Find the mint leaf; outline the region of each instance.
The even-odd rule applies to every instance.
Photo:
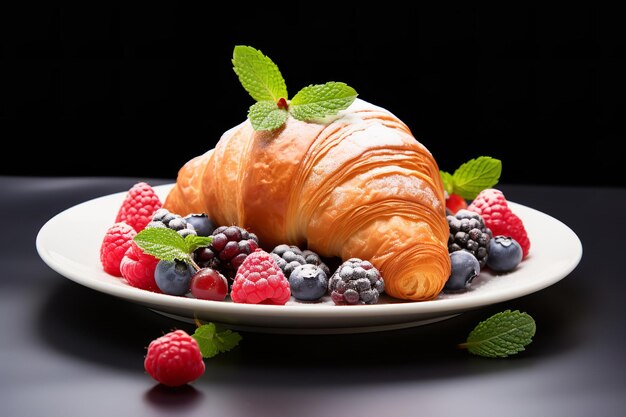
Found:
[[[278,128],[284,124],[288,116],[287,110],[278,107],[276,103],[272,101],[260,101],[249,107],[248,117],[250,120],[254,130],[273,130]]]
[[[232,61],[234,70],[243,86],[253,99],[257,101],[271,100],[275,102],[281,98],[288,98],[286,84],[277,66],[270,58],[266,56],[260,51],[248,46],[239,45],[234,48]]]
[[[453,176],[449,173],[440,170],[440,176],[443,183],[444,190],[450,195],[453,193],[454,189],[454,183]]]
[[[517,353],[524,350],[527,345],[532,342],[532,338],[535,334],[536,326],[534,319],[526,313],[522,313],[517,310],[513,311],[508,310],[495,314],[486,320],[479,323],[476,327],[469,335],[466,342],[458,346],[463,348],[467,348],[470,353],[481,356],[495,358],[503,358]]]
[[[208,246],[212,243],[213,237],[208,237],[192,235],[187,235],[184,239],[187,246],[186,253],[191,253],[195,251],[195,250],[199,248]]]
[[[291,100],[289,109],[294,118],[301,120],[307,120],[318,119],[337,114],[341,110],[347,108],[356,98],[358,94],[353,88],[341,82],[329,82],[325,84],[311,85],[300,90]]]
[[[135,236],[133,240],[143,251],[161,260],[172,261],[176,259],[188,262],[190,259],[188,246],[183,238],[174,230],[167,228],[160,228],[150,227],[144,229]]]
[[[485,156],[481,156],[465,163],[458,168],[452,176],[454,185],[454,193],[460,195],[462,198],[470,200],[475,198],[482,190],[493,187],[498,181],[500,177],[502,169],[502,164],[500,160]]]
[[[238,333],[230,330],[226,330],[218,332],[214,323],[207,323],[197,328],[192,337],[198,342],[201,353],[204,358],[210,358],[215,356],[220,353],[229,351],[236,347],[242,338]]]

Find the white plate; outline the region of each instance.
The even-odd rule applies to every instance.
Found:
[[[458,294],[442,294],[437,300],[422,302],[403,302],[385,297],[378,305],[334,306],[332,302],[307,304],[291,301],[286,306],[255,305],[208,301],[149,292],[129,286],[123,279],[106,274],[102,269],[99,258],[99,249],[106,229],[113,224],[116,214],[126,193],[122,192],[94,199],[65,210],[48,221],[40,230],[36,243],[41,258],[55,271],[76,282],[92,289],[139,303],[164,314],[186,320],[197,318],[222,324],[236,329],[266,332],[305,333],[352,333],[406,328],[448,318],[468,310],[520,297],[540,290],[557,282],[569,274],[581,260],[583,246],[575,233],[560,221],[539,211],[511,202],[511,209],[522,218],[532,243],[531,252],[514,272],[497,276],[485,271],[473,282],[471,290]],[[172,185],[154,187],[162,199],[166,196]]]

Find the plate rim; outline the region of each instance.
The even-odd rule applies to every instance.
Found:
[[[127,284],[118,286],[105,281],[83,276],[77,271],[56,261],[43,241],[55,224],[70,212],[86,205],[95,204],[100,200],[116,198],[126,195],[126,190],[90,199],[66,208],[52,217],[39,229],[36,239],[36,248],[39,255],[49,267],[64,277],[88,288],[140,304],[192,310],[206,310],[210,307],[211,311],[217,314],[249,314],[275,316],[281,312],[295,318],[310,317],[312,313],[321,318],[342,315],[342,317],[374,317],[382,314],[394,316],[450,314],[466,311],[502,302],[528,295],[553,285],[569,275],[579,264],[583,254],[583,248],[581,240],[569,226],[552,216],[531,207],[509,201],[511,208],[521,207],[554,222],[573,238],[576,250],[568,264],[550,278],[517,287],[504,292],[473,293],[471,298],[439,298],[427,301],[401,301],[396,303],[342,306],[312,304],[284,305],[263,305],[203,300],[156,293],[132,287]],[[153,187],[157,193],[164,193],[174,186],[174,182]]]

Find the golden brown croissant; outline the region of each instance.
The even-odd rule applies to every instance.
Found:
[[[450,273],[450,263],[447,248],[449,231],[446,219],[443,189],[436,162],[428,150],[414,138],[406,125],[386,110],[358,99],[330,123],[309,123],[290,118],[283,127],[273,131],[254,131],[249,120],[226,132],[215,148],[189,162],[180,170],[176,184],[163,205],[171,211],[182,215],[205,212],[218,224],[227,225],[234,224],[247,228],[257,234],[262,245],[271,250],[274,245],[285,243],[305,246],[323,256],[338,256],[345,260],[355,257],[371,261],[380,271],[385,280],[385,291],[393,297],[411,300],[427,300],[436,297],[443,287]]]

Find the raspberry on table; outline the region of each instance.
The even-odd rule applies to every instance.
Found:
[[[334,303],[338,305],[345,304],[377,304],[380,294],[384,292],[384,281],[378,270],[369,261],[365,261],[357,258],[351,258],[343,263],[331,277],[328,284],[328,291]]]
[[[482,217],[477,213],[465,209],[461,209],[454,215],[448,215],[447,219],[450,231],[449,233],[448,248],[449,254],[461,250],[465,250],[471,253],[478,261],[482,269],[487,261],[489,253],[489,243],[492,237],[492,232],[485,224]]]
[[[159,259],[151,255],[144,253],[142,249],[133,242],[126,252],[124,257],[121,262],[120,267],[121,273],[130,285],[134,287],[159,293],[161,292],[155,281],[155,272]]]
[[[125,199],[120,208],[116,217],[116,222],[125,222],[139,232],[145,228],[148,223],[152,220],[153,214],[163,205],[151,186],[144,182],[139,182],[132,187],[127,193]]]
[[[231,291],[231,298],[235,303],[284,305],[289,300],[291,295],[289,282],[270,254],[260,249],[256,249],[253,253],[247,256],[239,268],[234,280]]]
[[[205,365],[197,341],[182,330],[176,330],[154,340],[149,344],[146,356],[144,361],[144,365],[146,372],[159,382],[165,385],[173,387],[180,386],[192,382],[201,376],[205,371]]]
[[[123,222],[119,222],[110,227],[106,232],[100,250],[100,258],[104,271],[114,276],[121,277],[120,264],[126,252],[133,242],[133,238],[137,233],[132,227]]]
[[[505,198],[503,193],[499,190],[495,189],[485,189],[473,200],[468,209],[481,215],[486,225],[492,232],[494,236],[502,235],[511,237],[519,243],[523,251],[523,258],[527,257],[530,247],[530,241],[521,219],[511,211]]]

